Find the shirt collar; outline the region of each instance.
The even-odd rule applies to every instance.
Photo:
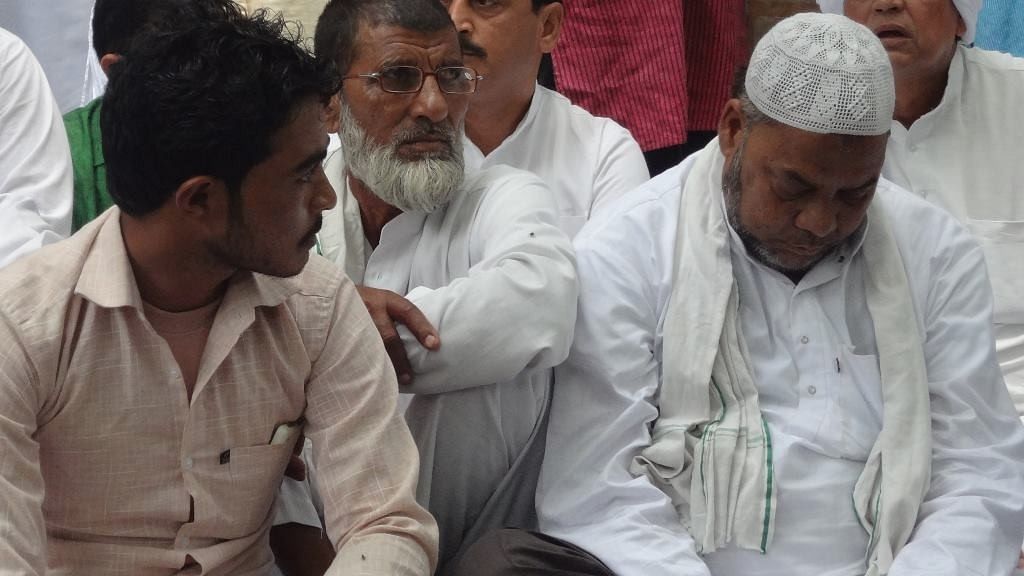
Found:
[[[75,293],[99,306],[107,308],[130,307],[143,312],[142,301],[123,239],[120,223],[120,210],[115,207],[102,214],[94,225],[101,227],[88,251],[80,276],[75,288]],[[230,279],[223,306],[229,305],[236,310],[251,309],[262,306],[275,307],[300,291],[302,274],[289,278],[279,278],[240,270]]]

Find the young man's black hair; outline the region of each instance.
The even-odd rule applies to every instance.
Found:
[[[269,156],[272,136],[290,120],[300,104],[312,96],[326,102],[338,89],[337,77],[329,66],[319,64],[299,43],[282,19],[260,11],[248,18],[232,5],[215,18],[197,21],[184,28],[172,24],[166,29],[155,27],[139,36],[123,59],[114,65],[102,106],[101,123],[110,194],[122,211],[137,218],[160,208],[182,183],[195,175],[219,177],[235,194],[248,171]]]

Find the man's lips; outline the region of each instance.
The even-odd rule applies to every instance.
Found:
[[[447,150],[451,149],[452,143],[449,138],[441,136],[424,136],[404,141],[400,146],[402,148],[423,153],[435,152]]]
[[[910,35],[904,27],[894,24],[887,24],[877,27],[875,30],[875,34],[879,39],[884,41],[888,39],[900,39],[909,38]]]
[[[300,244],[303,245],[310,245],[315,244],[316,240],[316,235],[320,230],[322,226],[322,217],[323,216],[319,217],[314,225],[306,236],[304,236]]]

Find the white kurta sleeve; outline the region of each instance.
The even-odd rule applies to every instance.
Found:
[[[1024,429],[1016,416],[996,362],[991,326],[992,298],[981,251],[960,227],[950,224],[940,237],[950,248],[941,250],[930,260],[931,278],[924,317],[926,362],[931,394],[933,449],[931,485],[920,511],[918,523],[908,545],[897,555],[890,576],[1009,575],[1014,569],[1024,533]]]
[[[658,283],[668,262],[659,260],[658,240],[650,237],[664,222],[638,223],[610,217],[596,231],[585,228],[576,241],[581,290],[575,340],[568,361],[557,369],[545,459],[536,498],[541,531],[584,548],[598,557],[619,576],[708,576],[708,569],[695,552],[694,543],[667,496],[644,477],[634,477],[629,470],[630,462],[651,442],[650,427],[658,416],[657,399],[660,381],[659,321],[663,304]],[[654,211],[663,215],[674,208]]]
[[[570,242],[558,226],[557,211],[551,191],[537,177],[520,171],[506,172],[484,191],[474,215],[470,231],[470,263],[468,274],[438,288],[416,287],[406,296],[426,315],[440,334],[441,346],[436,352],[424,349],[404,326],[399,327],[415,376],[414,382],[401,390],[408,393],[433,394],[509,381],[525,370],[550,368],[562,362],[568,354],[575,319],[577,290],[574,257]]]
[[[73,172],[68,142],[59,110],[41,68],[26,46],[16,37],[0,28],[0,267],[48,243],[55,242],[70,235],[73,187]]]
[[[650,176],[646,162],[641,149],[627,129],[608,119],[601,133],[601,139],[594,178],[594,195],[591,210],[591,215],[598,213],[613,201],[649,180]]]

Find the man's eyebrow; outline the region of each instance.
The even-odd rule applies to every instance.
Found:
[[[845,189],[845,190],[850,191],[858,191],[863,190],[867,188],[873,187],[877,185],[880,179],[877,175],[870,178],[866,181],[860,185]]]
[[[308,156],[304,159],[293,169],[293,173],[302,173],[318,164],[323,162],[327,155],[327,148],[325,147]]]
[[[399,56],[394,56],[383,59],[379,64],[377,70],[393,66],[405,66],[418,67],[418,62],[417,60],[408,56],[398,55]]]
[[[817,187],[816,185],[806,179],[799,173],[789,169],[783,169],[780,173],[780,177],[801,187],[813,189]]]

